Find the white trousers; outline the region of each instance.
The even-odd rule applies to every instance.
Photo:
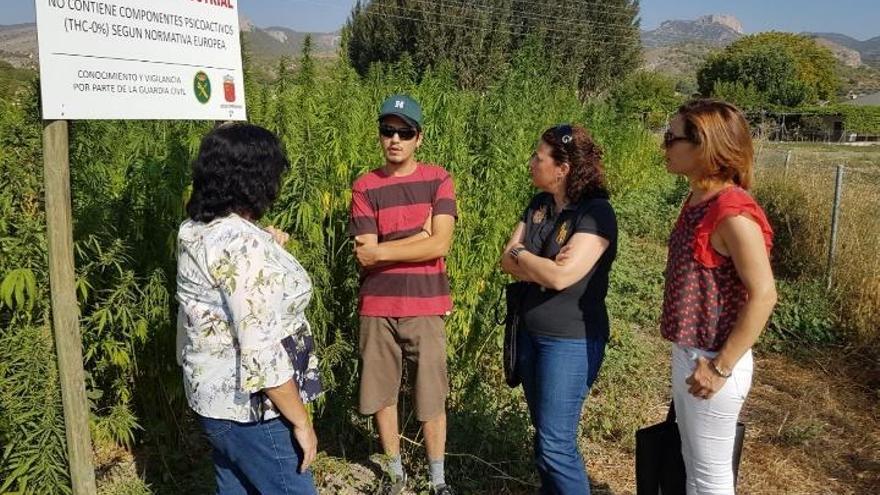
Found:
[[[685,382],[694,372],[698,355],[712,360],[718,353],[672,344],[672,392],[682,444],[682,453],[686,470],[688,495],[735,495],[732,461],[737,419],[751,385],[753,370],[753,359],[751,349],[737,362],[732,374],[720,391],[708,400],[695,397],[688,392],[689,386]]]

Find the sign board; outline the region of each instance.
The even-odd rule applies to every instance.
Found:
[[[43,119],[157,119],[244,120],[246,116],[237,5],[238,0],[36,0]]]

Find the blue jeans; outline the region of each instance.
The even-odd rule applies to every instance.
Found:
[[[517,364],[532,422],[536,431],[534,441],[535,460],[541,481],[541,494],[575,495],[589,495],[590,486],[583,460],[577,446],[578,427],[584,402],[589,390],[597,376],[604,356],[606,340],[600,338],[566,339],[536,335],[520,330],[518,337]]]
[[[199,416],[200,422],[213,448],[213,457],[218,495],[262,494],[307,495],[317,494],[311,472],[299,473],[298,469],[302,456],[302,451],[293,436],[292,426],[287,420],[279,418],[253,423],[240,423],[228,420],[213,419]]]

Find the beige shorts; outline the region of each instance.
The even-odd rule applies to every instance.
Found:
[[[409,363],[412,376],[415,408],[418,420],[423,422],[433,419],[445,411],[445,403],[449,390],[447,372],[445,322],[442,316],[426,316],[395,318],[361,316],[359,344],[361,361],[359,409],[362,414],[371,415],[382,409],[397,404],[403,371],[404,360]]]

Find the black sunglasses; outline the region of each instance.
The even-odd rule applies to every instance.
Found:
[[[379,127],[379,131],[382,136],[388,138],[392,138],[396,133],[401,140],[407,141],[413,139],[418,134],[417,130],[411,127],[396,127],[386,124],[381,124]]]
[[[690,141],[690,138],[683,136],[677,136],[673,133],[671,129],[665,132],[663,138],[663,146],[667,148],[671,146],[675,143],[679,141]]]

